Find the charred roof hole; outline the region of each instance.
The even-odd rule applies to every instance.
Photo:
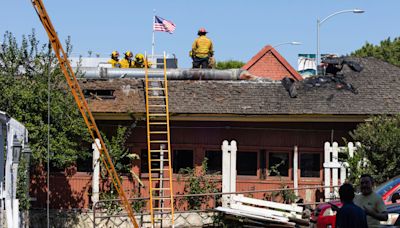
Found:
[[[115,99],[115,95],[114,94],[115,90],[109,89],[84,89],[83,91],[85,98],[98,99],[100,100],[105,99]]]

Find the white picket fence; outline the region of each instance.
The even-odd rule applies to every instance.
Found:
[[[340,153],[348,153],[349,157],[353,157],[356,152],[357,148],[362,145],[358,142],[354,143],[350,141],[347,146],[339,147],[337,142],[329,143],[331,142],[325,142],[324,147],[324,161],[323,165],[324,169],[324,186],[332,188],[325,188],[324,191],[325,201],[329,201],[329,199],[338,197],[338,190],[339,180],[340,180],[340,184],[344,183],[349,174],[348,169],[348,164],[345,162],[340,162],[338,158]],[[339,171],[340,173],[340,179],[339,178]]]

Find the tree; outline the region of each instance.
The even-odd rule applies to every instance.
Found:
[[[390,63],[397,66],[400,66],[400,37],[395,38],[391,41],[390,37],[385,40],[381,41],[379,45],[374,45],[367,42],[364,46],[352,53],[351,54],[351,55],[359,57],[374,57]]]
[[[233,60],[229,60],[227,61],[223,61],[217,62],[216,67],[216,69],[221,69],[219,70],[228,69],[235,69],[240,68],[245,65],[245,63],[240,61]]]
[[[390,116],[386,116],[374,116],[371,121],[359,125],[354,131],[350,132],[351,137],[356,141],[361,142],[361,147],[357,151],[358,156],[350,160],[350,172],[361,174],[361,172],[368,172],[373,176],[377,183],[383,182],[400,173],[400,115]],[[363,157],[367,158],[367,167],[363,166],[362,156]],[[352,176],[353,180],[358,179],[358,176]]]
[[[47,135],[48,127],[50,127],[50,147],[51,155],[50,159],[53,167],[64,168],[74,164],[78,157],[83,157],[90,152],[90,138],[86,127],[70,92],[55,57],[49,44],[40,44],[35,35],[34,30],[30,35],[22,37],[22,41],[19,45],[16,39],[10,31],[4,34],[0,49],[0,85],[0,110],[7,112],[9,115],[24,124],[29,132],[29,141],[32,151],[32,163],[35,165],[41,165],[46,162],[47,152]],[[50,89],[50,126],[48,123],[48,86]],[[70,39],[68,39],[65,46],[68,54],[71,50]]]

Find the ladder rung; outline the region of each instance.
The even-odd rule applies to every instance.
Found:
[[[153,88],[148,88],[148,90],[157,91],[163,90],[166,88],[155,87]]]
[[[151,199],[156,200],[171,200],[170,197],[154,197]]]
[[[151,162],[161,161],[164,162],[168,162],[168,159],[151,159]]]
[[[148,133],[152,134],[166,134],[169,132],[165,131],[152,131]]]
[[[166,140],[151,140],[150,143],[168,143],[168,141]]]
[[[167,168],[159,169],[161,168],[154,168],[150,170],[155,171],[169,171],[169,169]]]
[[[168,150],[164,149],[166,150],[155,149],[157,150],[150,150],[150,152],[168,152]]]
[[[152,181],[168,181],[171,179],[167,178],[152,178]]]
[[[155,191],[164,190],[170,190],[170,188],[152,188],[153,192],[155,189]]]
[[[153,208],[153,210],[172,210],[172,208],[160,208],[156,207],[158,208]]]
[[[158,113],[154,114],[149,114],[149,116],[167,116],[167,114],[163,113]]]
[[[163,99],[167,97],[163,96],[148,96],[148,98],[153,99]]]
[[[165,125],[168,123],[166,122],[151,122],[148,124],[153,125]]]
[[[164,80],[164,78],[161,78],[157,79],[148,79],[149,82],[163,82]]]
[[[152,107],[166,107],[166,105],[150,105],[150,104],[147,106]]]

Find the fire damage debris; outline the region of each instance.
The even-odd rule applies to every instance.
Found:
[[[323,75],[319,75],[307,78],[300,82],[296,82],[303,86],[296,87],[296,83],[294,79],[288,77],[282,78],[281,82],[283,86],[288,93],[291,98],[297,98],[297,89],[304,88],[304,89],[316,87],[322,87],[330,83],[334,83],[337,90],[344,89],[351,91],[354,95],[358,93],[357,89],[350,83],[346,82],[344,73],[341,71],[346,64],[352,71],[358,72],[362,72],[363,68],[360,64],[354,61],[349,60],[345,57],[328,57],[321,61],[325,67],[325,71]]]

